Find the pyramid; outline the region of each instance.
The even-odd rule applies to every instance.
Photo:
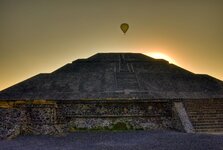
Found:
[[[168,61],[160,59],[155,59],[139,53],[98,53],[86,59],[79,59],[67,64],[51,73],[42,73],[6,89],[0,92],[0,100],[37,100],[41,99],[48,100],[69,100],[92,99],[152,99],[180,99],[223,98],[223,82],[208,75],[195,74],[168,62]]]
[[[180,67],[161,59],[154,59],[145,55],[137,53],[98,53],[86,59],[78,59],[58,69],[51,73],[39,74],[6,89],[0,92],[0,138],[13,138],[20,134],[48,134],[50,135],[64,133],[81,129],[106,130],[137,130],[172,129],[188,133],[199,132],[223,132],[223,83],[222,81],[207,75],[195,74]]]

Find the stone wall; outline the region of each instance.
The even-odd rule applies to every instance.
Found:
[[[25,116],[24,111],[21,110],[16,108],[1,108],[0,111],[0,139],[3,138],[10,138],[19,135],[21,130],[21,126],[22,122],[25,123]]]
[[[171,120],[172,114],[171,110],[172,104],[167,102],[132,102],[126,101],[128,102],[118,101],[86,101],[78,103],[64,102],[58,102],[57,115],[57,122],[60,124],[64,124],[68,123],[69,128],[78,129],[115,129],[116,125],[121,123],[126,124],[124,128],[133,129],[147,129],[168,128],[172,128]]]
[[[172,121],[172,103],[167,101],[149,102],[144,101],[104,100],[85,100],[81,101],[45,101],[41,102],[29,101],[19,102],[21,103],[13,102],[8,102],[10,107],[6,108],[4,107],[0,108],[0,138],[11,138],[16,136],[20,134],[59,134],[71,131],[83,129],[104,130],[115,130],[138,129],[150,130],[151,129],[162,129],[173,128]]]

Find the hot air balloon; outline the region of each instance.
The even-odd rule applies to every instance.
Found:
[[[129,27],[129,25],[127,23],[123,23],[123,25],[122,23],[120,27],[124,34],[126,33]]]

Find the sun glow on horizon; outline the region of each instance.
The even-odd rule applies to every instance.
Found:
[[[169,56],[163,53],[159,52],[152,52],[150,53],[144,53],[147,55],[153,58],[158,59],[163,59],[167,61],[172,64],[177,64],[175,60]]]

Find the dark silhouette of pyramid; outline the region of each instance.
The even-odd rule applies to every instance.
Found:
[[[0,92],[0,100],[73,100],[96,99],[176,99],[200,99],[223,98],[223,82],[210,76],[206,75],[195,74],[179,67],[173,64],[169,64],[167,61],[160,59],[155,59],[139,53],[99,53],[86,59],[79,59],[62,67],[51,73],[43,74],[39,74],[31,78],[6,89]]]

